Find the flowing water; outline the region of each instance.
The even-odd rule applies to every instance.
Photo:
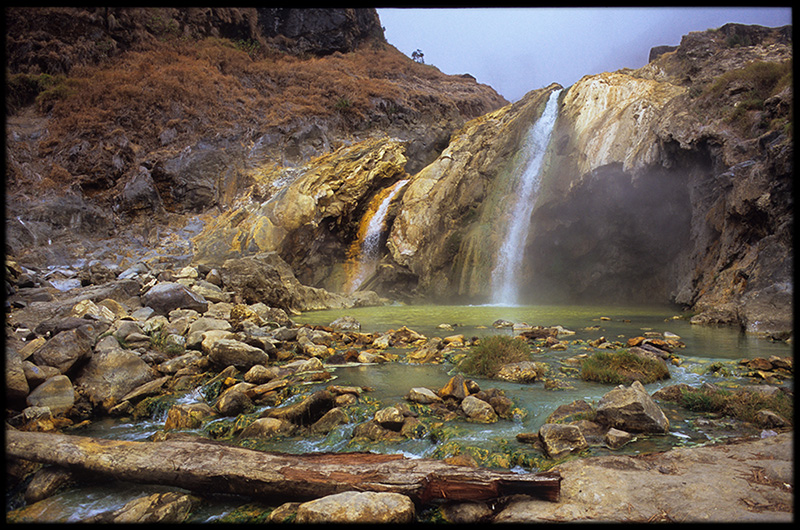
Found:
[[[736,364],[740,359],[792,355],[791,345],[746,335],[730,327],[695,326],[679,316],[677,307],[578,306],[505,306],[494,305],[450,306],[391,305],[304,313],[293,319],[300,324],[326,325],[346,314],[358,319],[364,333],[380,333],[406,326],[428,337],[462,334],[467,338],[513,332],[507,328],[495,328],[491,325],[499,319],[536,326],[560,325],[576,334],[562,337],[568,341],[604,338],[621,341],[650,332],[674,332],[686,346],[675,352],[683,363],[670,367],[671,379],[645,385],[649,394],[664,386],[681,383],[696,386],[704,382],[733,386],[753,383],[709,373],[708,368],[712,363]],[[463,451],[474,454],[504,451],[518,458],[535,460],[538,454],[530,445],[517,442],[514,437],[520,432],[535,432],[558,406],[581,399],[594,404],[613,386],[582,381],[572,373],[567,389],[546,390],[541,382],[522,384],[473,377],[482,389],[498,388],[514,401],[521,413],[511,420],[502,419],[492,425],[450,420],[436,440],[431,436],[394,443],[369,443],[352,440],[352,432],[356,424],[370,419],[376,408],[406,403],[404,397],[412,387],[442,388],[456,372],[451,363],[418,365],[401,361],[409,349],[393,349],[400,360],[382,364],[329,366],[335,380],[312,384],[283,404],[289,404],[331,384],[370,387],[364,395],[373,406],[351,413],[351,424],[339,426],[327,435],[288,436],[257,446],[261,449],[297,453],[332,451],[366,451],[403,454],[413,458],[424,457],[441,458]],[[670,432],[662,436],[642,436],[615,452],[601,447],[592,447],[589,454],[632,454],[663,450],[677,446],[702,444],[742,434],[741,426],[709,421],[707,415],[690,413],[667,403],[659,403],[670,421]],[[52,499],[54,513],[61,513],[62,520],[76,521],[95,512],[117,508],[150,490],[146,487],[113,483],[71,490]],[[112,419],[96,422],[71,434],[142,441],[163,430],[165,413],[146,421],[129,422]],[[192,522],[213,522],[246,500],[217,499],[212,494],[192,516]],[[534,360],[545,363],[556,377],[566,377],[564,359],[586,352],[583,345],[571,344],[566,351],[535,351]],[[195,390],[174,397],[175,402],[189,403],[203,401],[202,392]],[[217,422],[232,421],[222,417],[194,432],[202,435]],[[531,464],[511,467],[516,472],[536,471]]]
[[[530,130],[522,149],[528,154],[520,166],[521,170],[515,190],[510,196],[516,198],[510,213],[509,224],[505,238],[497,254],[497,262],[492,273],[492,301],[497,304],[512,305],[517,304],[517,286],[516,282],[520,275],[524,247],[527,240],[531,215],[540,183],[540,172],[542,164],[558,114],[558,96],[562,90],[556,90],[551,93],[542,115]]]
[[[380,245],[386,217],[390,204],[398,192],[404,187],[408,180],[400,180],[391,186],[384,189],[374,199],[362,221],[357,240],[354,243],[349,252],[348,273],[348,284],[345,290],[349,293],[356,291],[359,287],[374,271],[379,258]]]

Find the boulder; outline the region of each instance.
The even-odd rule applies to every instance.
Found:
[[[310,431],[315,434],[324,434],[329,432],[339,425],[343,425],[349,423],[350,419],[346,412],[338,406],[331,409],[326,413],[310,427]]]
[[[234,385],[223,392],[218,399],[215,405],[215,409],[223,416],[235,416],[247,412],[252,406],[252,401],[246,392],[256,385],[247,382],[243,382]]]
[[[397,431],[401,429],[404,422],[405,418],[401,411],[395,407],[387,407],[377,411],[375,414],[374,419],[378,424],[387,429]]]
[[[249,369],[258,364],[263,365],[269,363],[269,356],[265,351],[235,339],[227,338],[221,338],[211,343],[208,353],[208,357],[211,362],[218,366],[224,367],[231,366],[242,369]]]
[[[498,417],[492,406],[488,403],[474,396],[470,395],[465,397],[461,402],[461,408],[470,420],[482,423],[493,423],[497,421]]]
[[[604,439],[605,443],[609,448],[614,449],[621,447],[632,440],[633,438],[632,434],[615,428],[610,428],[607,432]]]
[[[33,354],[33,362],[40,366],[51,366],[56,368],[63,374],[68,372],[78,361],[84,361],[92,356],[92,337],[85,326],[81,326],[68,330],[62,331],[54,336]]]
[[[584,418],[594,417],[594,409],[590,404],[583,400],[577,400],[570,403],[558,406],[553,413],[550,414],[546,420],[546,423],[566,423]]]
[[[539,429],[539,438],[547,454],[552,458],[559,458],[572,452],[576,452],[585,449],[588,445],[581,431],[577,426],[565,424],[546,423]]]
[[[157,379],[158,373],[133,352],[119,349],[94,353],[88,364],[83,367],[73,382],[89,400],[93,404],[101,406],[107,411],[117,404],[129,393],[145,383]]]
[[[452,397],[461,400],[472,393],[467,385],[467,381],[460,373],[451,378],[448,382],[438,393],[441,398]]]
[[[299,425],[307,426],[316,422],[335,406],[335,398],[333,394],[326,390],[320,390],[308,396],[300,402],[281,407],[274,409],[269,409],[264,412],[262,416],[280,419]]]
[[[596,412],[596,421],[607,426],[630,432],[665,433],[669,431],[669,421],[663,412],[648,394],[640,382],[634,381],[630,387],[620,385],[603,396],[598,404]]]
[[[174,405],[168,410],[164,425],[164,431],[174,430],[195,429],[199,428],[208,420],[217,416],[214,410],[208,405],[204,403],[192,403],[188,404],[180,404]]]
[[[288,421],[280,419],[267,417],[257,419],[247,426],[239,435],[240,438],[267,438],[279,435],[290,434],[296,429],[295,425]]]
[[[15,348],[8,348],[6,352],[6,359],[5,363],[6,371],[5,382],[6,380],[6,401],[8,405],[21,408],[25,404],[25,400],[30,390],[29,384],[24,371],[23,363],[19,354]]]
[[[409,497],[397,493],[375,492],[363,492],[347,491],[300,504],[297,509],[296,523],[395,523],[406,524],[414,522],[416,514],[414,503]]]
[[[149,289],[142,297],[142,304],[151,307],[157,314],[166,315],[172,310],[181,308],[192,309],[204,314],[208,308],[208,301],[201,296],[193,292],[180,283],[172,282],[160,282]]]
[[[200,500],[197,497],[180,492],[161,492],[137,498],[127,503],[121,508],[110,513],[103,514],[90,518],[87,522],[110,523],[184,523]]]
[[[404,397],[409,401],[421,404],[429,404],[443,401],[436,393],[429,389],[424,387],[415,387],[410,389],[409,393]]]
[[[48,407],[54,416],[68,412],[73,406],[75,402],[75,391],[72,383],[68,377],[64,375],[58,375],[47,380],[34,389],[27,397],[27,403],[29,406],[42,407]]]

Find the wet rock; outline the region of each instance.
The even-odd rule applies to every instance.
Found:
[[[589,418],[594,417],[595,412],[593,407],[584,400],[577,400],[570,403],[558,406],[546,419],[546,423],[566,423],[584,418]]]
[[[448,382],[438,393],[439,396],[443,398],[452,397],[461,400],[472,393],[469,388],[466,380],[460,373],[451,378]]]
[[[330,323],[330,327],[336,330],[347,331],[360,331],[362,325],[354,317],[350,316],[344,316],[337,319]]]
[[[607,426],[630,432],[666,433],[669,429],[669,421],[663,412],[648,394],[641,383],[634,381],[630,387],[619,386],[604,395],[599,402],[596,411],[596,421]]]
[[[36,472],[25,490],[25,503],[32,504],[49,497],[53,495],[63,488],[75,483],[75,479],[72,473],[63,467],[57,466],[49,466],[43,468]]]
[[[442,339],[438,337],[432,337],[415,350],[407,355],[407,361],[414,363],[440,363],[444,361],[443,352],[444,343]]]
[[[337,406],[327,412],[310,427],[310,432],[317,434],[325,434],[329,432],[339,425],[343,425],[349,423],[350,419],[346,412],[341,407]]]
[[[269,438],[280,435],[287,435],[293,433],[298,427],[289,421],[280,419],[267,417],[257,419],[248,425],[239,435],[240,438]]]
[[[588,447],[586,440],[578,427],[573,425],[546,423],[539,429],[539,438],[547,454],[552,458],[559,458],[573,452],[578,452]]]
[[[523,362],[510,363],[503,365],[494,378],[512,382],[527,383],[541,380],[546,370],[545,365],[531,361],[521,361]]]
[[[124,396],[123,396],[122,401],[136,402],[146,397],[160,394],[165,385],[171,378],[170,376],[165,376],[143,384],[133,390]]]
[[[298,425],[307,426],[313,424],[318,420],[327,412],[335,406],[335,400],[334,395],[326,390],[320,390],[308,396],[300,402],[274,409],[268,409],[261,416],[285,420]]]
[[[204,403],[193,403],[189,404],[180,404],[172,406],[169,410],[164,425],[164,431],[176,430],[195,429],[200,427],[208,420],[217,416],[216,412],[208,405]]]
[[[498,416],[490,404],[472,395],[465,397],[461,402],[461,408],[470,420],[482,423],[493,423],[498,421]]]
[[[608,447],[612,449],[617,449],[629,442],[633,439],[633,435],[629,433],[615,428],[610,428],[607,432],[605,436],[605,442]]]
[[[414,503],[407,496],[395,493],[373,492],[360,492],[350,491],[328,496],[301,504],[297,508],[296,523],[410,523],[414,521],[416,515]]]
[[[100,405],[107,411],[117,404],[129,393],[144,383],[157,379],[157,372],[131,351],[119,349],[95,353],[87,364],[74,379],[74,383],[93,405]]]
[[[253,403],[246,392],[256,385],[245,382],[241,382],[227,389],[221,394],[216,403],[214,408],[223,416],[235,416],[247,412],[252,408]]]
[[[403,425],[405,418],[401,411],[395,407],[387,407],[376,411],[374,418],[375,421],[384,428],[395,431],[400,431]]]
[[[142,297],[142,303],[147,306],[151,307],[157,314],[167,315],[171,311],[178,308],[187,309],[193,309],[201,313],[205,313],[208,308],[208,301],[201,296],[194,293],[181,284],[173,282],[161,282],[150,288]]]
[[[164,493],[157,493],[132,500],[119,509],[110,514],[101,515],[87,522],[96,522],[122,524],[127,523],[184,523],[199,501],[197,497],[178,492],[166,492]]]
[[[54,415],[59,415],[67,412],[71,409],[75,402],[75,391],[71,381],[66,375],[58,375],[47,380],[35,388],[27,397],[27,403],[29,406],[42,407],[48,407]]]
[[[409,393],[404,397],[409,401],[421,404],[428,404],[441,402],[442,398],[437,395],[434,391],[424,387],[415,387],[410,389]]]

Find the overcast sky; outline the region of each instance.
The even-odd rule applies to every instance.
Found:
[[[567,88],[585,75],[641,67],[647,63],[650,49],[659,45],[678,45],[686,33],[720,27],[729,22],[777,27],[792,23],[792,10],[788,7],[742,7],[576,8],[536,8],[470,8],[438,9],[382,8],[378,11],[387,41],[409,57],[418,49],[423,53],[423,60],[447,74],[471,74],[481,83],[488,84],[510,101],[516,101],[529,91],[557,82]]]

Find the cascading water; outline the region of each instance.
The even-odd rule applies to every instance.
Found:
[[[356,291],[363,282],[375,269],[379,257],[380,239],[384,229],[385,220],[390,204],[396,195],[409,180],[405,179],[397,182],[391,186],[386,188],[376,195],[361,223],[357,239],[351,247],[349,253],[348,268],[348,284],[345,289],[349,293]]]
[[[540,181],[540,169],[557,119],[558,97],[562,90],[556,90],[551,93],[542,115],[529,131],[523,147],[527,154],[524,161],[520,166],[520,175],[512,196],[516,197],[516,201],[511,210],[509,224],[505,238],[498,252],[496,264],[492,272],[492,303],[500,305],[516,305],[518,301],[518,287],[517,282],[522,263],[524,245],[528,236],[530,219]]]

